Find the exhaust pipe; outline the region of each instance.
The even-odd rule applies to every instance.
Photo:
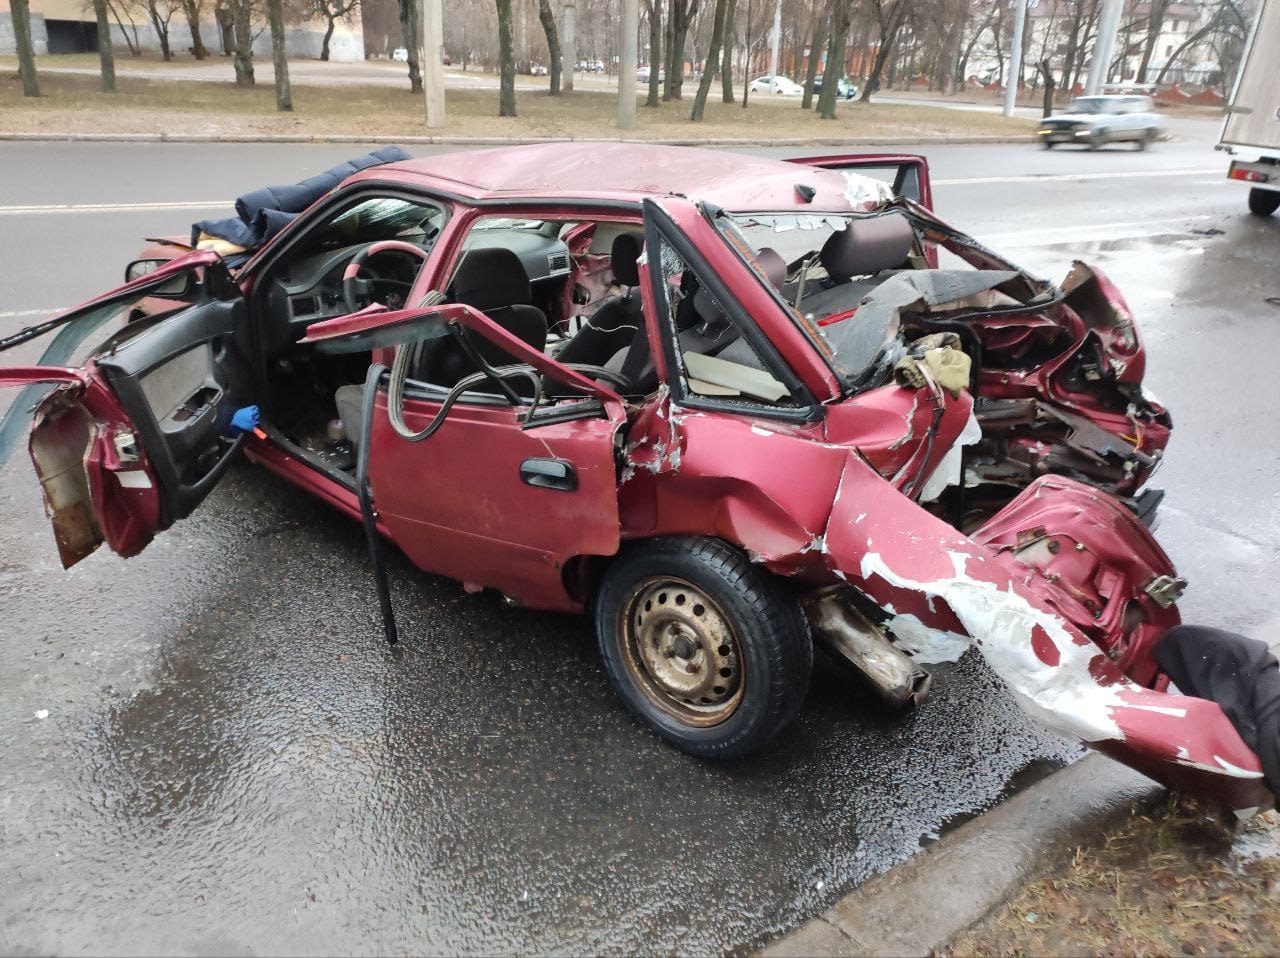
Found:
[[[851,591],[845,586],[812,593],[802,600],[813,637],[829,651],[850,665],[868,681],[879,697],[892,707],[901,709],[919,705],[927,697],[931,684],[931,676],[906,655],[891,644],[882,631],[861,612],[854,603]]]

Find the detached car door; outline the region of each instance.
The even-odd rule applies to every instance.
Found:
[[[13,432],[13,421],[26,415],[36,397],[29,447],[64,564],[68,568],[104,543],[124,557],[139,553],[159,531],[190,514],[216,484],[243,442],[244,434],[231,427],[234,412],[253,403],[254,348],[242,296],[214,253],[200,252],[177,259],[154,272],[26,332],[33,335],[59,328],[85,334],[122,315],[130,319],[78,368],[50,364],[0,368],[0,385],[27,387],[0,422],[0,436]],[[75,343],[64,342],[42,358],[58,360]],[[18,334],[0,345],[9,349],[32,337]],[[144,298],[149,315],[134,312]],[[40,383],[55,385],[40,398]]]

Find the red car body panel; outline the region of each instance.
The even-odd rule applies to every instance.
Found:
[[[1127,306],[1104,275],[1083,268],[1048,310],[1012,309],[974,321],[973,329],[989,359],[979,375],[980,407],[967,390],[891,385],[846,396],[823,343],[785,310],[749,257],[713,226],[707,210],[762,211],[797,208],[798,182],[811,191],[802,212],[847,214],[877,208],[872,195],[840,170],[896,164],[917,171],[922,206],[931,203],[926,165],[913,156],[810,158],[802,169],[766,160],[626,144],[592,144],[590,151],[550,146],[449,155],[362,171],[343,184],[343,191],[377,183],[430,194],[452,211],[406,301],[446,288],[471,226],[481,215],[604,220],[641,226],[640,201],[652,200],[746,311],[821,412],[807,422],[679,404],[663,349],[651,350],[660,386],[639,404],[530,347],[469,306],[449,303],[424,310],[369,310],[312,325],[303,343],[321,344],[430,321],[479,335],[540,372],[598,403],[599,413],[526,427],[524,407],[460,402],[426,442],[411,444],[393,432],[382,393],[376,397],[368,460],[378,528],[423,569],[460,579],[470,588],[490,586],[531,607],[577,611],[589,594],[587,567],[616,553],[626,540],[689,534],[723,538],[799,588],[853,587],[885,612],[895,638],[941,660],[974,644],[1031,716],[1172,785],[1191,785],[1243,809],[1272,803],[1257,760],[1215,703],[1168,694],[1151,649],[1179,614],[1152,586],[1174,574],[1168,558],[1130,511],[1099,489],[1045,471],[1065,463],[1104,463],[1114,451],[1093,448],[1122,438],[1127,467],[1109,480],[1120,495],[1136,490],[1152,470],[1170,435],[1167,413],[1153,402],[1146,421],[1093,384],[1112,381],[1136,404],[1146,356]],[[134,555],[167,521],[147,452],[130,444],[130,422],[93,362],[81,370],[25,368],[0,372],[0,384],[61,383],[39,409],[31,443],[66,565],[104,541],[122,555]],[[974,415],[999,437],[1030,478],[1022,494],[968,536],[917,500]],[[362,514],[356,493],[274,442],[269,428],[242,443],[247,456],[355,518]],[[529,460],[571,464],[574,494],[520,481]],[[648,263],[641,259],[641,296],[651,345],[670,335],[656,307]],[[275,247],[308,222],[304,213],[240,271],[247,297]],[[403,410],[407,427],[419,430],[441,410],[439,397],[411,393]],[[1044,421],[1060,424],[1065,437],[1054,447],[1017,430]],[[1006,263],[970,241],[963,251],[978,268],[1005,269]],[[165,276],[217,260],[196,252],[165,267]],[[924,240],[954,249],[959,241],[939,220]],[[82,462],[84,484],[59,485]],[[1024,361],[1050,346],[1060,351],[1049,361]],[[379,340],[374,361],[389,361],[391,351]],[[146,288],[142,280],[96,301]]]

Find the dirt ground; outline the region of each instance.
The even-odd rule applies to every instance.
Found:
[[[1152,812],[1135,815],[1110,833],[1096,847],[1079,849],[1071,862],[1027,889],[942,950],[945,956],[1006,955],[1164,956],[1169,955],[1279,955],[1280,947],[1280,819],[1273,811],[1230,829],[1192,802],[1171,798]]]
[[[268,64],[255,89],[238,89],[230,82],[153,80],[135,76],[119,77],[117,94],[101,94],[96,76],[46,73],[40,76],[41,98],[24,99],[15,66],[0,60],[0,132],[93,133],[173,133],[226,135],[267,134],[348,134],[386,136],[426,134],[423,99],[407,90],[368,85],[293,85],[294,113],[276,113]],[[718,90],[713,90],[703,124],[689,122],[692,93],[682,102],[638,109],[638,128],[627,137],[637,139],[829,138],[1011,135],[1032,134],[1033,120],[923,105],[841,103],[836,120],[823,120],[799,108],[799,100],[757,99],[747,109],[719,102]],[[439,133],[450,136],[599,138],[617,136],[615,94],[602,91],[582,91],[554,98],[543,92],[519,92],[517,118],[497,118],[497,90],[449,90],[447,100],[448,126]]]

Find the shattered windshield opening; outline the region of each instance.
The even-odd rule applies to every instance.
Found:
[[[918,337],[953,328],[957,323],[976,316],[1038,308],[1055,300],[1056,287],[1032,277],[916,206],[901,201],[867,213],[832,213],[758,212],[714,216],[725,235],[776,294],[796,322],[825,355],[848,392],[858,392],[888,383],[894,366]],[[926,240],[948,254],[947,268],[933,268],[924,251]]]

